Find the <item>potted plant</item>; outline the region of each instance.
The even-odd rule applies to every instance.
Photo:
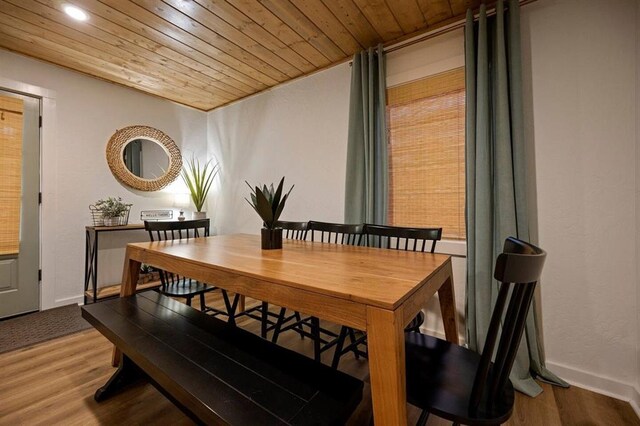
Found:
[[[182,169],[181,176],[189,190],[191,198],[196,209],[193,215],[193,219],[202,219],[206,218],[206,211],[202,211],[206,201],[212,182],[219,172],[220,167],[218,163],[214,163],[210,160],[203,165],[196,159],[192,156],[191,158]]]
[[[282,228],[277,227],[278,220],[284,208],[286,201],[294,186],[291,187],[287,193],[283,195],[284,176],[275,190],[272,183],[269,188],[264,184],[262,189],[258,186],[252,187],[249,183],[245,181],[251,190],[251,201],[245,199],[253,208],[258,214],[263,221],[263,227],[261,231],[261,242],[262,249],[278,249],[282,248]]]
[[[121,197],[109,197],[105,200],[101,199],[96,202],[93,207],[101,215],[104,226],[111,226],[126,225],[128,221],[128,216],[129,210],[132,204],[127,204],[123,202]]]

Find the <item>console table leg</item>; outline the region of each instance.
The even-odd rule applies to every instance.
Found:
[[[93,275],[92,279],[93,291],[93,303],[97,303],[97,289],[98,267],[98,256],[97,258],[98,250],[98,237],[99,233],[94,231],[93,240]]]
[[[89,286],[90,276],[89,278],[90,248],[90,234],[88,230],[85,230],[85,258],[84,281],[84,304],[87,305],[87,293]]]

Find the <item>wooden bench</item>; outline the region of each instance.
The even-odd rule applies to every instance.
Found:
[[[116,373],[94,396],[97,401],[104,400],[129,384],[141,378],[146,379],[196,422],[208,424],[255,425],[305,425],[344,424],[362,399],[362,381],[318,363],[300,354],[278,346],[251,333],[228,324],[155,292],[145,292],[136,295],[89,305],[82,308],[82,316],[121,350],[123,357]]]

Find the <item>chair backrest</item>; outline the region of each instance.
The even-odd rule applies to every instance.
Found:
[[[288,239],[304,240],[306,239],[308,222],[277,221],[276,227],[280,227],[283,229],[284,237]]]
[[[323,222],[313,221],[309,221],[307,227],[311,241],[316,241],[339,244],[352,245],[360,245],[361,237],[363,228],[363,224],[344,224]]]
[[[367,246],[374,246],[380,248],[392,249],[409,251],[434,252],[437,241],[441,240],[442,236],[442,228],[419,228],[364,224],[363,234],[365,239],[364,244]]]
[[[210,224],[210,219],[200,219],[196,220],[175,221],[165,222],[160,222],[145,221],[145,230],[148,231],[151,241],[157,241],[183,239],[187,239],[209,236]]]
[[[536,284],[540,277],[546,256],[546,252],[532,244],[510,237],[505,240],[503,252],[497,257],[494,273],[494,278],[501,282],[499,292],[490,322],[480,362],[474,383],[471,399],[471,409],[476,409],[483,399],[490,401],[496,399],[503,391],[508,382],[509,377],[524,330],[528,313],[533,299]],[[491,362],[496,344],[498,346],[493,367],[491,369]],[[499,341],[497,339],[501,324],[502,328]]]
[[[159,222],[145,221],[144,225],[149,234],[151,241],[178,240],[188,240],[194,238],[209,236],[210,228],[210,219],[200,219],[196,220],[175,221],[167,222]],[[176,274],[158,269],[161,282],[163,287],[173,284],[186,284],[189,280]]]

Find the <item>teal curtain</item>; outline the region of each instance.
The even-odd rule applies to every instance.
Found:
[[[505,16],[503,0],[498,0],[495,17],[487,18],[485,5],[481,6],[478,22],[474,23],[472,11],[468,10],[465,32],[466,92],[466,189],[467,211],[467,282],[466,295],[467,341],[470,348],[479,351],[483,348],[492,310],[498,293],[498,284],[492,277],[494,265],[506,237],[514,236],[530,242],[527,210],[520,39],[519,4],[517,0],[510,0],[508,14]],[[567,384],[545,368],[535,306],[527,317],[526,334],[521,345],[510,377],[516,389],[530,396],[538,395],[543,390],[532,378],[531,373],[544,380],[563,386]]]
[[[381,45],[356,54],[353,59],[350,98],[345,199],[345,223],[369,223],[386,224],[388,205],[388,162],[387,155],[385,58]]]

